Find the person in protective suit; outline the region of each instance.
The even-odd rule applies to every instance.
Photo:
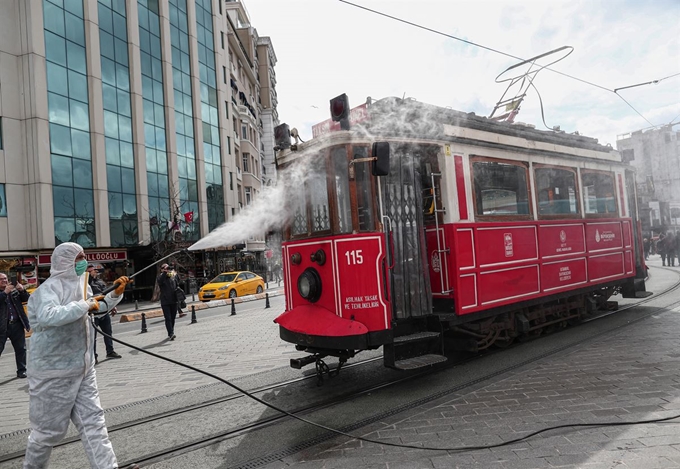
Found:
[[[23,469],[41,469],[47,467],[53,446],[63,439],[67,432],[69,421],[73,422],[79,433],[92,468],[119,468],[108,434],[97,388],[93,349],[94,332],[88,314],[113,309],[122,298],[125,287],[131,280],[124,276],[115,280],[116,289],[105,296],[92,297],[92,292],[85,274],[88,264],[82,247],[75,243],[66,242],[56,247],[52,253],[50,276],[30,297],[28,303],[28,315],[34,331],[30,341],[28,364],[29,414],[32,430],[28,439]]]

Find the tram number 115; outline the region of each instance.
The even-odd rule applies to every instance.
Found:
[[[363,264],[363,261],[362,250],[353,250],[349,251],[346,251],[345,254],[347,259],[347,263],[348,265],[352,265]]]

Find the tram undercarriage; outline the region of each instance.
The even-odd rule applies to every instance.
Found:
[[[455,350],[477,352],[487,349],[492,346],[503,348],[508,346],[516,340],[524,341],[580,323],[584,319],[601,313],[618,309],[618,302],[608,299],[618,291],[618,287],[613,286],[586,293],[571,296],[557,300],[525,307],[486,318],[461,324],[454,321],[444,321],[446,340]]]

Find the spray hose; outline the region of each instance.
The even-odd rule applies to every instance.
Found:
[[[680,423],[668,421],[680,418],[680,414],[668,417],[656,419],[624,422],[579,423],[558,425],[537,430],[524,436],[496,444],[476,446],[435,447],[401,444],[375,440],[355,435],[312,421],[269,403],[252,394],[229,381],[211,373],[179,361],[152,352],[115,338],[105,333],[95,325],[92,316],[90,320],[95,330],[99,333],[115,342],[153,357],[188,369],[212,378],[227,385],[242,394],[271,409],[302,422],[333,433],[353,439],[375,444],[394,447],[424,450],[462,452],[497,448],[520,442],[547,431],[565,428],[599,427],[616,426],[625,426],[655,423]]]

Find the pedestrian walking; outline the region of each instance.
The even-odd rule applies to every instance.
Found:
[[[660,254],[663,266],[666,266],[666,254],[665,239],[665,235],[664,233],[660,233],[656,244],[657,248],[657,253]]]
[[[25,332],[30,330],[29,321],[22,304],[28,301],[30,295],[18,281],[16,286],[9,283],[7,275],[0,272],[0,357],[4,349],[7,340],[10,340],[15,352],[15,358],[17,370],[17,378],[26,378],[26,349]]]
[[[273,268],[273,274],[278,285],[280,285],[281,279],[282,281],[281,272],[282,270],[280,264],[278,263],[276,263]]]
[[[667,262],[668,266],[675,266],[676,248],[676,239],[673,231],[669,230],[666,235],[664,245],[666,253]]]
[[[646,236],[643,240],[643,244],[644,256],[645,260],[648,260],[649,258],[651,244],[649,239]]]
[[[116,359],[122,358],[122,356],[115,352],[112,339],[109,337],[113,334],[112,329],[112,323],[111,318],[118,312],[114,307],[109,314],[100,316],[94,318],[95,325],[105,334],[109,335],[104,337],[104,341],[107,358]],[[99,277],[99,273],[94,264],[89,264],[87,268],[88,278],[88,282],[95,296],[99,295],[106,289],[106,285]],[[94,337],[94,348],[95,364],[98,364],[97,343],[97,332],[95,328]]]
[[[166,263],[161,266],[161,273],[157,279],[160,291],[160,302],[163,313],[169,340],[175,340],[176,336],[174,332],[174,326],[178,308],[176,291],[178,286],[177,283],[177,277],[173,269]]]
[[[103,410],[100,404],[94,364],[93,341],[94,336],[92,327],[88,320],[88,313],[94,313],[102,309],[110,310],[121,300],[125,287],[131,281],[126,277],[120,277],[115,281],[116,289],[105,296],[94,297],[85,274],[88,264],[82,247],[75,243],[65,242],[56,247],[52,253],[50,276],[30,297],[28,303],[28,316],[34,328],[28,359],[29,415],[32,430],[29,436],[24,462],[24,469],[42,469],[47,467],[53,446],[63,439],[72,420],[79,433],[92,468],[119,468],[118,463],[108,436]],[[134,464],[128,468],[139,468]]]

